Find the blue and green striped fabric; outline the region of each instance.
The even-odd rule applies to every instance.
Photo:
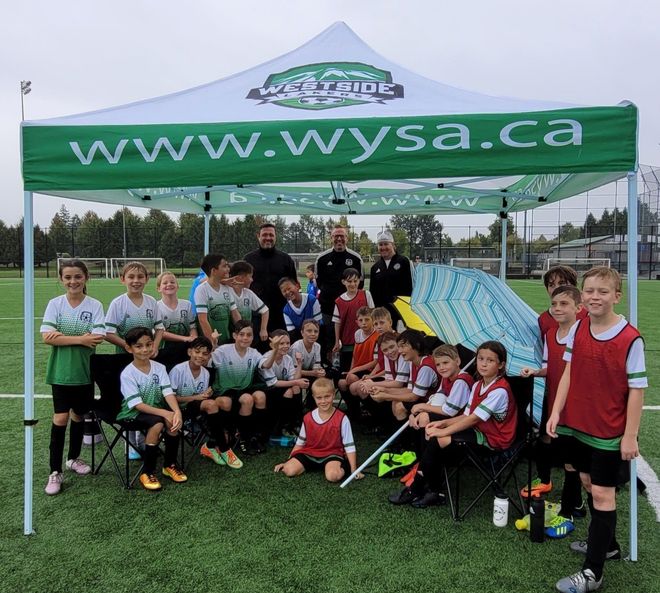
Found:
[[[542,347],[537,314],[506,285],[497,278],[480,270],[459,268],[440,265],[422,264],[416,268],[414,287],[410,302],[414,311],[447,343],[460,344],[474,350],[485,340],[498,340],[506,347],[508,355],[507,374],[518,375],[524,366],[540,368],[542,360]],[[540,423],[545,382],[536,378],[534,389],[534,421]]]

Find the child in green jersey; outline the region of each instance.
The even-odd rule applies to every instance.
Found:
[[[45,492],[49,495],[56,495],[61,491],[63,482],[62,465],[66,428],[70,418],[69,447],[66,468],[80,475],[85,475],[91,472],[90,466],[79,458],[84,431],[83,415],[92,408],[94,390],[90,372],[90,357],[96,346],[103,341],[105,332],[103,307],[100,302],[86,295],[86,283],[89,278],[88,268],[80,260],[64,260],[59,267],[59,277],[66,290],[66,294],[53,299],[48,303],[40,329],[45,344],[52,346],[47,367],[46,381],[52,388],[54,411],[51,429],[50,450],[50,473]]]

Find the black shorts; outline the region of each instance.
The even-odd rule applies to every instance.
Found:
[[[345,457],[334,455],[329,456],[322,459],[305,454],[297,453],[291,456],[302,464],[306,472],[314,472],[324,470],[327,464],[332,461],[339,461],[346,474],[344,475],[350,475],[350,465]]]
[[[593,485],[608,487],[615,487],[626,483],[629,479],[629,464],[621,458],[620,450],[602,450],[586,444],[575,438],[570,437],[570,442],[565,443],[570,453],[568,462],[579,472],[589,474]]]
[[[51,385],[54,411],[56,414],[67,413],[72,409],[76,415],[84,415],[92,409],[94,400],[94,384],[86,385]]]
[[[142,429],[148,430],[155,425],[161,423],[165,427],[165,421],[163,417],[151,414],[139,412],[137,416],[132,421],[136,426]]]

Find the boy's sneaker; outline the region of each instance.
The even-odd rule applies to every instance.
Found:
[[[45,488],[45,493],[48,495],[55,495],[59,494],[62,488],[63,480],[63,473],[55,471],[49,475],[47,484]]]
[[[162,471],[163,475],[169,477],[173,482],[178,483],[182,483],[188,481],[187,475],[175,464],[163,468]]]
[[[544,494],[549,493],[552,489],[552,482],[547,483],[543,483],[540,478],[536,478],[532,481],[531,488],[531,497],[539,497]],[[529,488],[527,484],[526,486],[522,488],[520,492],[522,497],[527,497]]]
[[[209,448],[205,442],[200,448],[200,454],[205,457],[211,460],[217,464],[222,466],[225,465],[225,460],[222,456],[222,454],[217,447]]]
[[[574,518],[583,518],[586,516],[587,512],[587,507],[584,501],[585,500],[581,500],[580,505],[574,508],[573,513]]]
[[[545,532],[548,537],[555,539],[560,539],[565,537],[575,529],[574,523],[570,519],[557,515],[550,521],[549,525],[545,528]]]
[[[389,502],[395,505],[404,505],[412,503],[416,498],[411,489],[407,487],[396,493],[389,494],[388,498]]]
[[[73,459],[67,460],[65,465],[67,469],[68,469],[79,475],[85,475],[90,474],[92,470],[90,466],[85,462],[81,459]]]
[[[245,440],[241,439],[242,440],[239,440],[236,447],[241,454],[244,455],[248,455],[248,445]]]
[[[239,469],[243,467],[243,463],[235,454],[232,449],[228,449],[227,451],[220,453],[224,463],[231,469]]]
[[[571,551],[587,555],[588,543],[584,540],[572,542],[569,546]],[[605,560],[617,560],[621,559],[621,551],[618,547],[614,549],[609,551],[606,554]]]
[[[139,478],[139,480],[144,489],[151,491],[155,491],[160,490],[162,486],[156,475],[152,474],[142,473]]]
[[[599,589],[603,581],[602,577],[598,581],[595,577],[595,575],[591,569],[584,569],[576,573],[560,580],[556,584],[556,589],[561,593],[587,593]]]
[[[427,508],[431,506],[438,506],[446,504],[446,496],[442,493],[430,492],[426,492],[423,496],[415,498],[410,504],[415,508],[421,508],[419,509]]]

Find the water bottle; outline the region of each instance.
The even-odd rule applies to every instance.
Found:
[[[532,501],[530,507],[530,540],[535,543],[543,543],[545,536],[545,503],[543,499],[539,497],[532,498]]]
[[[84,418],[84,430],[83,445],[87,446],[91,446],[93,443],[97,444],[102,442],[102,438],[98,424],[91,414],[87,414]]]
[[[509,500],[506,498],[494,497],[493,514],[493,524],[498,527],[506,527],[508,520]]]

